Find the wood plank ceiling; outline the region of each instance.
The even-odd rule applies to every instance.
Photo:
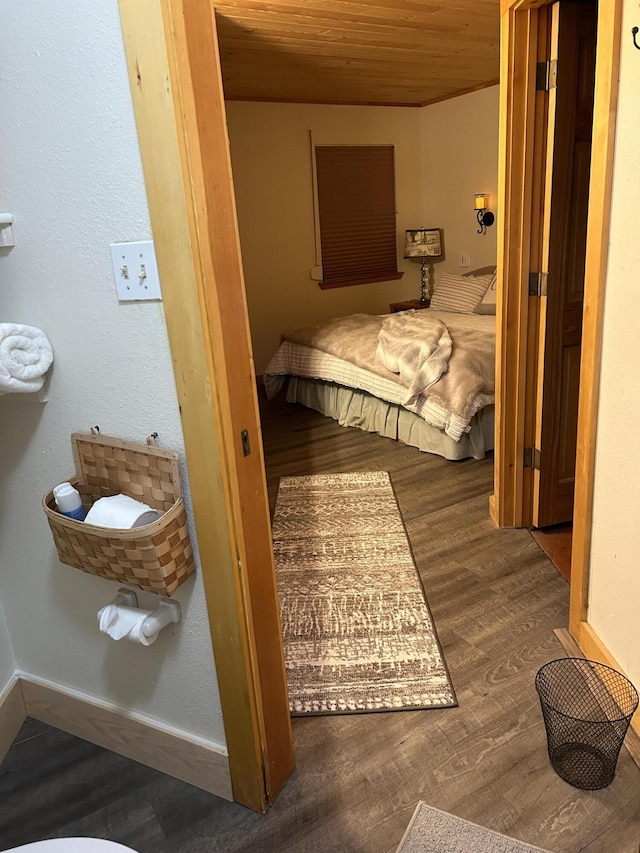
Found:
[[[226,99],[347,104],[422,106],[499,82],[499,0],[345,0],[214,0],[218,17],[220,48]]]

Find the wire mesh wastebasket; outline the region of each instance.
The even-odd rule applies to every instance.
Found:
[[[576,658],[564,658],[547,663],[537,673],[535,683],[539,696],[547,734],[548,751],[551,764],[558,775],[570,784],[581,789],[593,790],[605,787],[613,780],[619,753],[632,717],[638,706],[638,695],[634,687],[622,674],[611,668],[591,660]]]

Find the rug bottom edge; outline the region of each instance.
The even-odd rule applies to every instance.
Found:
[[[364,714],[389,713],[417,711],[433,711],[441,709],[451,709],[459,706],[457,700],[451,703],[426,705],[367,709],[340,710],[332,711],[328,710],[318,711],[308,711],[300,712],[290,711],[290,716],[295,718],[314,716],[334,716]]]

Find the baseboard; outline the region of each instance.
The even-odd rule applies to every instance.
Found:
[[[148,766],[227,800],[233,800],[228,756],[207,743],[149,720],[95,700],[28,677],[24,677],[20,680],[22,705],[27,715],[61,730]]]
[[[556,629],[555,633],[568,655],[572,657],[585,657],[611,667],[624,674],[615,660],[602,643],[588,623],[581,623],[580,646],[567,629]],[[624,744],[638,767],[640,767],[640,709],[633,718],[625,739]]]
[[[27,715],[19,678],[14,678],[0,696],[0,762],[2,761],[13,743]]]

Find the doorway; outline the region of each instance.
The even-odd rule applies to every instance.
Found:
[[[549,17],[548,4],[526,0],[512,0],[502,6],[502,56],[499,239],[500,279],[498,302],[502,320],[499,329],[500,362],[510,365],[510,370],[498,372],[498,447],[496,455],[496,489],[491,514],[499,525],[530,526],[533,516],[533,472],[524,465],[524,449],[534,446],[537,391],[537,368],[532,372],[527,354],[538,348],[538,301],[529,295],[529,272],[542,269],[537,264],[541,232],[540,171],[544,141],[541,109],[536,100],[537,62],[546,58],[540,37],[541,16]],[[607,653],[595,638],[587,620],[588,584],[593,503],[593,480],[600,371],[602,324],[606,272],[622,11],[621,0],[601,0],[598,6],[592,149],[589,189],[582,338],[571,570],[570,630],[584,653],[602,661]]]
[[[183,420],[199,544],[229,749],[229,759],[235,799],[262,811],[284,783],[292,767],[291,740],[275,600],[263,473],[253,466],[260,451],[252,367],[246,344],[246,307],[241,292],[241,274],[234,258],[238,248],[225,137],[213,7],[190,0],[120,0],[131,82],[170,337]],[[539,11],[516,0],[503,13],[502,103],[499,225],[504,252],[498,300],[500,361],[511,366],[497,375],[498,415],[495,494],[491,509],[500,526],[521,526],[531,497],[531,479],[523,474],[524,436],[534,423],[524,401],[531,390],[525,352],[536,336],[529,331],[528,283],[531,224],[531,183],[529,173],[534,142],[532,116],[534,21]],[[598,56],[587,250],[583,352],[589,352],[589,372],[583,366],[579,407],[571,627],[578,642],[587,636],[586,603],[602,307],[602,288],[606,259],[621,3],[601,2],[598,26]],[[247,560],[248,508],[255,507],[259,548],[250,566]],[[207,160],[218,163],[213,186],[204,180]],[[242,432],[246,429],[256,456],[243,456]],[[214,192],[221,181],[223,195]]]
[[[561,0],[547,8],[548,14],[539,21],[539,38],[548,44],[545,61],[538,62],[537,99],[544,99],[541,121],[546,123],[544,162],[541,172],[542,190],[541,194],[542,212],[538,275],[530,273],[530,295],[538,300],[538,341],[541,354],[538,364],[534,446],[527,462],[532,466],[533,486],[532,535],[566,580],[570,581],[573,506],[577,444],[577,425],[587,224],[593,117],[597,15],[597,2],[572,2]]]

